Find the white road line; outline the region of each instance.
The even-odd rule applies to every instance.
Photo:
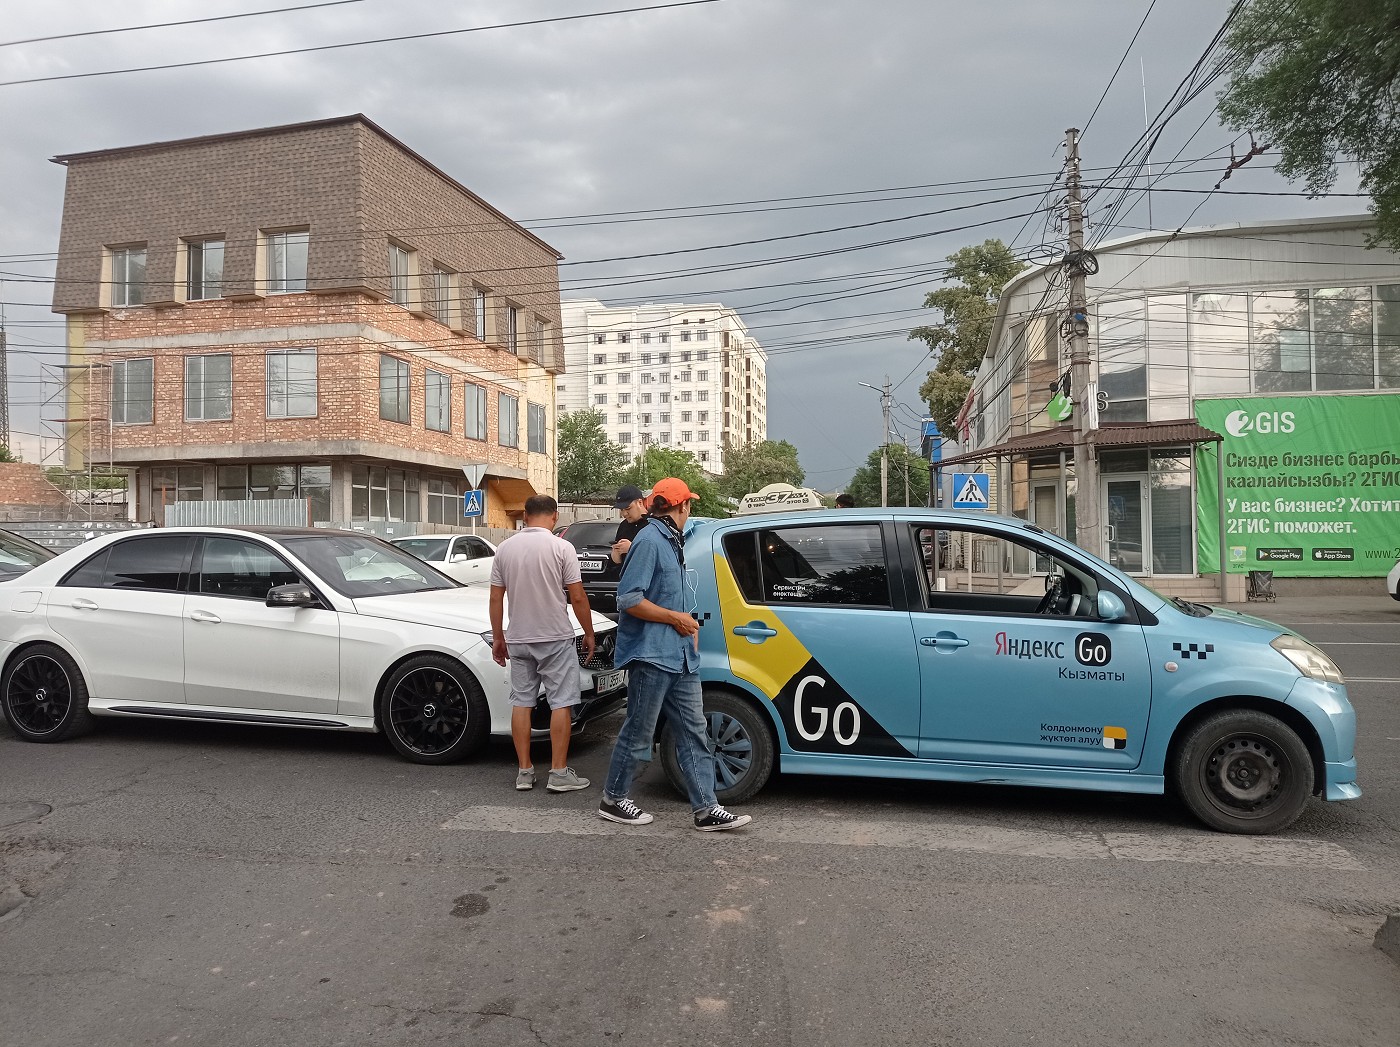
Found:
[[[1345,678],[1347,683],[1400,683],[1400,678],[1367,678],[1346,676]]]
[[[1355,871],[1365,867],[1346,850],[1327,841],[1230,836],[1208,833],[1057,832],[963,824],[923,825],[858,817],[764,816],[733,834],[758,843],[946,850],[1072,860],[1166,861],[1196,864],[1273,866]],[[658,821],[645,827],[622,826],[599,819],[593,810],[565,811],[485,805],[467,808],[442,825],[444,830],[511,833],[697,839],[683,806],[663,813]]]
[[[1320,640],[1314,642],[1321,646],[1400,646],[1400,642],[1382,641],[1332,641]]]

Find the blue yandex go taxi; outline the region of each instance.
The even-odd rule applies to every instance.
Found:
[[[790,513],[698,523],[686,542],[686,558],[699,634],[704,702],[715,750],[719,801],[736,804],[762,789],[775,767],[783,772],[980,782],[1160,794],[1169,786],[1204,823],[1219,831],[1260,834],[1278,831],[1296,820],[1311,794],[1332,800],[1356,799],[1355,718],[1340,672],[1331,659],[1295,633],[1267,621],[1178,599],[1169,600],[1054,534],[1020,520],[934,509],[873,509]],[[663,735],[660,754],[669,776],[679,786],[674,744]]]

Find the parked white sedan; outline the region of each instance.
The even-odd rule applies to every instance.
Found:
[[[496,548],[490,541],[474,535],[424,534],[391,539],[393,544],[435,567],[440,571],[465,584],[488,586]]]
[[[487,590],[464,587],[396,547],[366,534],[302,528],[172,528],[111,534],[69,551],[0,586],[0,708],[15,734],[28,741],[52,743],[82,732],[95,716],[144,717],[383,732],[400,755],[417,763],[444,764],[481,750],[490,734],[510,735],[508,672],[491,659]],[[575,728],[622,704],[626,674],[612,669],[615,624],[595,613],[596,655],[581,668],[582,703],[574,708]],[[539,707],[533,720],[539,737],[548,736],[548,708]]]

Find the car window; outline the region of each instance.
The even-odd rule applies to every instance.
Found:
[[[398,540],[392,543],[398,547],[425,561],[442,561],[446,559],[448,538],[411,538]]]
[[[469,537],[458,540],[454,553],[465,553],[468,559],[478,559],[494,555],[489,546],[479,539]]]
[[[752,603],[763,603],[891,607],[888,574],[881,531],[877,523],[851,524],[776,528],[728,535],[724,543],[730,565],[745,597]]]
[[[183,576],[187,568],[192,539],[190,535],[155,535],[123,540],[103,550],[64,578],[60,585],[175,592],[180,591]]]
[[[582,521],[571,524],[563,536],[568,541],[577,549],[612,545],[618,529],[618,521]]]
[[[930,610],[1004,614],[1037,614],[1096,618],[1097,577],[1051,551],[1033,543],[970,528],[915,526],[912,533],[922,562],[921,580],[925,607]]]
[[[39,546],[13,539],[0,533],[0,564],[15,566],[32,567],[51,559],[54,555],[51,551]]]
[[[347,597],[358,598],[460,587],[459,583],[407,552],[372,536],[352,534],[285,537],[281,542],[289,552],[306,563],[325,583]]]
[[[247,540],[221,537],[207,537],[204,542],[198,581],[198,591],[206,595],[265,601],[269,590],[277,585],[292,584],[302,581],[298,573],[279,556],[263,546]]]

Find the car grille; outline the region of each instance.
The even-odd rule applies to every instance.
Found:
[[[616,631],[610,628],[608,631],[595,634],[595,649],[592,659],[584,659],[584,642],[582,637],[576,638],[576,649],[578,653],[580,664],[585,668],[592,670],[608,670],[612,668],[616,641]]]

